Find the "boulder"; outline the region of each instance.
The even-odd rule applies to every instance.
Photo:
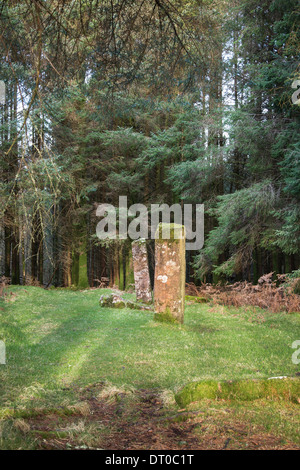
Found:
[[[114,293],[111,293],[107,294],[102,294],[99,300],[99,303],[101,307],[113,308],[122,309],[127,308],[141,310],[146,310],[151,311],[152,307],[148,305],[143,305],[142,303],[138,302],[134,302],[130,300],[127,300],[122,297],[118,294]]]

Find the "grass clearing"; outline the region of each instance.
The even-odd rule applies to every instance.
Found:
[[[108,290],[94,290],[76,291],[64,289],[46,290],[36,287],[25,287],[13,286],[7,289],[7,296],[0,309],[0,339],[6,342],[7,365],[0,365],[0,421],[2,433],[0,448],[31,448],[36,446],[36,433],[22,431],[22,424],[16,427],[12,424],[16,419],[35,420],[40,416],[47,421],[51,415],[63,420],[84,420],[86,427],[73,429],[73,435],[86,435],[84,439],[76,441],[74,445],[103,446],[92,434],[100,426],[103,436],[108,436],[110,431],[91,421],[89,411],[91,406],[82,391],[96,386],[94,397],[110,406],[119,400],[136,406],[136,392],[141,389],[155,391],[156,398],[164,407],[173,406],[175,410],[174,396],[183,386],[192,381],[219,381],[249,379],[263,379],[274,376],[297,376],[300,367],[292,362],[292,343],[300,337],[300,314],[272,314],[256,308],[230,308],[202,303],[187,305],[184,325],[160,323],[154,320],[153,313],[129,309],[117,310],[100,307],[98,301],[101,294]],[[287,404],[271,404],[267,406],[281,406],[285,411]],[[4,435],[11,434],[10,445]],[[71,441],[68,434],[66,438],[65,445]],[[248,403],[243,403],[243,409],[248,409]],[[130,294],[125,294],[128,299],[135,298]],[[217,401],[218,406],[224,406]]]

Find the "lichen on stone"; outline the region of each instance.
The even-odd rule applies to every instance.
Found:
[[[120,309],[125,308],[126,304],[125,300],[119,296],[113,293],[111,294],[104,294],[100,297],[99,302],[101,307],[118,308]]]
[[[140,239],[132,242],[132,253],[134,273],[136,300],[141,301],[145,303],[152,303],[152,294],[148,262],[146,240],[144,239]]]
[[[152,309],[150,305],[144,305],[139,302],[134,302],[130,300],[127,300],[122,297],[118,294],[114,293],[110,293],[108,294],[104,294],[100,296],[99,303],[101,307],[103,307],[121,309],[127,308],[141,310],[146,310],[151,311]]]
[[[171,236],[177,231],[178,239],[156,239],[155,248],[155,271],[154,298],[156,318],[165,321],[183,323],[184,319],[185,274],[185,231],[184,226],[173,224],[169,224]],[[167,224],[160,224],[156,233],[159,234],[161,228]]]

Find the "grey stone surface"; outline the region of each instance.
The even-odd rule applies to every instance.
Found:
[[[137,301],[141,301],[145,303],[152,303],[152,295],[150,279],[149,272],[147,252],[146,241],[145,239],[141,239],[133,242],[132,245],[132,252],[134,272],[135,286],[136,297]]]

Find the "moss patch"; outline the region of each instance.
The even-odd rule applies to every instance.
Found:
[[[162,322],[176,324],[180,324],[180,323],[171,313],[169,309],[170,308],[166,308],[165,312],[155,313],[154,318],[154,320]]]
[[[0,419],[15,418],[26,418],[26,419],[39,417],[40,416],[51,415],[64,416],[68,416],[77,415],[78,411],[71,407],[62,407],[58,408],[24,409],[18,409],[4,408],[0,409]]]
[[[196,296],[186,295],[185,297],[185,301],[195,303],[207,303],[208,300],[204,297],[200,297]]]
[[[278,400],[291,401],[295,403],[299,403],[300,395],[300,380],[289,378],[287,379],[246,380],[230,382],[221,382],[213,381],[193,382],[187,385],[180,391],[176,394],[175,398],[178,405],[184,407],[193,402],[200,401],[204,399],[226,399],[246,401],[250,401],[260,399]]]
[[[174,242],[179,242],[179,240],[185,238],[185,229],[183,225],[175,224],[164,223],[160,223],[157,228],[157,230],[155,236],[156,242],[163,242],[167,241]],[[166,233],[167,234],[167,238],[163,238],[163,237]]]

